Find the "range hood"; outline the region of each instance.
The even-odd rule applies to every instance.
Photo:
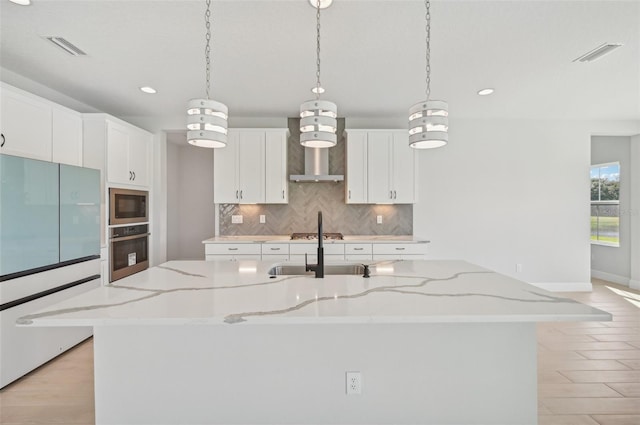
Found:
[[[329,148],[313,148],[305,147],[305,174],[301,175],[290,175],[290,180],[297,182],[336,182],[345,180],[343,175],[329,175]]]

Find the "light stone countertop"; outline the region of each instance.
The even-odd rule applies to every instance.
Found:
[[[289,235],[245,235],[241,236],[216,236],[202,241],[203,244],[216,243],[298,243],[317,244],[317,240],[291,240]],[[423,238],[419,238],[409,235],[344,235],[344,240],[324,240],[323,244],[365,243],[430,243]]]
[[[323,279],[315,279],[313,275],[269,277],[268,271],[275,263],[271,261],[208,262],[204,261],[171,261],[85,293],[19,319],[17,324],[31,326],[201,325],[238,326],[268,324],[368,324],[498,322],[593,321],[611,321],[611,314],[463,261],[423,261],[390,261],[373,263],[370,279],[357,275],[328,275]]]

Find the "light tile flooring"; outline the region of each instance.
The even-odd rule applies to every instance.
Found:
[[[594,280],[594,290],[590,293],[573,293],[564,295],[613,313],[613,322],[546,323],[538,325],[539,425],[640,425],[640,293],[615,284]],[[90,339],[0,391],[0,425],[47,424],[89,425],[94,423],[93,378],[92,371],[93,345]]]

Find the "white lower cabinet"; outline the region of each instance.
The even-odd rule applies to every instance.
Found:
[[[207,261],[233,261],[244,260],[287,261],[298,263],[304,263],[306,254],[308,263],[317,263],[317,243],[205,243],[205,257]],[[379,243],[323,243],[325,263],[344,261],[361,262],[396,260],[417,260],[426,259],[427,249],[427,243]]]
[[[207,261],[228,261],[251,260],[261,260],[261,244],[245,243],[230,243],[228,244],[205,244],[205,255]]]
[[[372,251],[374,261],[387,260],[417,260],[426,259],[427,249],[427,243],[381,243],[379,244],[373,244]]]
[[[285,243],[266,243],[262,245],[261,250],[262,256],[262,260],[267,261],[289,261],[289,244]]]

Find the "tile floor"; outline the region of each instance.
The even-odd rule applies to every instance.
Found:
[[[640,425],[640,292],[595,279],[592,293],[572,293],[564,295],[613,313],[613,322],[546,323],[538,325],[538,375],[539,425]],[[94,424],[93,378],[92,371],[93,345],[91,338],[0,391],[0,425],[46,424],[85,425]]]

